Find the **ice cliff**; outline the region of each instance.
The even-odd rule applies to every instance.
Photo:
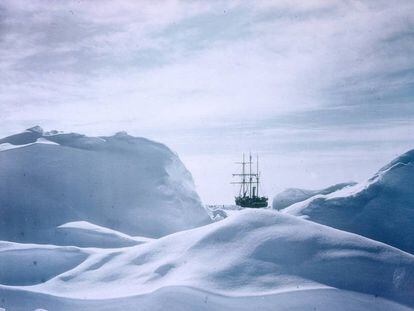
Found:
[[[0,239],[11,241],[49,243],[59,244],[55,230],[59,226],[68,222],[83,221],[122,232],[132,236],[160,237],[178,231],[188,229],[208,223],[209,219],[194,188],[192,177],[176,154],[164,145],[147,139],[131,136],[123,132],[118,133],[113,136],[91,137],[75,133],[45,132],[39,127],[34,127],[23,132],[1,139],[0,146]]]

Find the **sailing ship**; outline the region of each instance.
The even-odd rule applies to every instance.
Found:
[[[255,172],[252,171],[252,165],[254,165],[251,154],[249,154],[249,159],[247,162],[245,159],[245,154],[243,154],[242,162],[236,162],[236,164],[240,164],[242,169],[241,173],[233,174],[233,177],[239,177],[240,181],[232,182],[232,184],[240,184],[239,195],[235,197],[235,201],[236,205],[241,207],[258,208],[263,208],[268,206],[268,197],[260,196],[259,193],[260,176],[259,167],[259,159],[257,155],[256,168]]]

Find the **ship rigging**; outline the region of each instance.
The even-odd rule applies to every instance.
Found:
[[[243,154],[242,162],[237,162],[235,163],[241,165],[242,171],[239,173],[233,174],[233,177],[239,177],[240,181],[232,182],[232,184],[239,184],[240,188],[238,196],[235,197],[235,201],[236,205],[243,207],[258,208],[268,207],[268,198],[263,196],[259,196],[260,175],[259,166],[259,159],[257,155],[256,168],[255,172],[252,171],[252,167],[253,163],[251,154],[249,154],[249,159],[247,162],[245,159],[245,154]]]

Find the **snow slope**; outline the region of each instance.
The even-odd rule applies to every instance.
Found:
[[[133,137],[123,133],[105,137],[89,137],[75,133],[65,134],[57,132],[45,133],[38,126],[22,133],[10,136],[0,140],[0,146],[8,146],[0,154],[0,239],[24,242],[54,243],[56,227],[69,222],[85,221],[130,235],[157,237],[181,230],[191,228],[211,222],[195,191],[191,176],[177,156],[164,145],[142,138]]]
[[[84,310],[135,310],[139,306],[141,310],[162,310],[166,305],[181,310],[225,310],[230,308],[272,310],[277,306],[282,310],[354,310],[410,310],[402,305],[414,307],[414,256],[384,244],[350,233],[341,231],[285,214],[269,210],[243,210],[221,221],[203,227],[177,233],[136,246],[118,249],[78,249],[81,254],[88,254],[86,259],[77,266],[46,281],[28,286],[0,286],[0,295],[4,300],[2,307],[14,306],[14,310],[28,310],[19,297],[25,297],[32,307],[54,310],[69,310],[75,306]],[[54,246],[56,259],[67,248]]]
[[[351,182],[346,183],[340,183],[321,190],[311,190],[296,188],[289,188],[279,193],[273,198],[272,207],[273,209],[280,210],[298,202],[303,201],[313,196],[320,194],[328,194],[337,191],[346,187],[352,186],[357,183]]]
[[[23,244],[2,241],[0,244],[0,284],[15,286],[25,286],[43,283],[56,276],[69,270],[74,268],[83,262],[90,254],[74,247],[59,247],[47,245]]]
[[[78,221],[61,225],[56,228],[54,236],[54,244],[61,245],[71,245],[81,247],[113,248],[126,247],[145,243],[153,239],[138,237],[132,237],[117,231],[92,224],[85,221]]]
[[[271,295],[243,297],[232,297],[215,294],[190,288],[165,288],[150,294],[106,300],[87,300],[71,299],[0,287],[0,295],[7,297],[2,304],[7,310],[18,311],[52,311],[56,310],[63,311],[71,311],[75,310],[90,311],[161,311],[168,310],[191,311],[227,311],[232,310],[249,311],[253,310],[268,311],[302,311],[307,310],[330,311],[409,311],[414,309],[378,297],[352,292],[330,288],[278,293]]]
[[[394,246],[414,254],[414,149],[397,158],[381,169],[371,178],[367,181],[326,195],[317,195],[305,201],[294,204],[283,210],[283,212],[298,216],[303,216],[313,221],[362,235]]]
[[[23,132],[0,140],[0,193],[0,238],[8,241],[0,241],[0,310],[119,310],[269,310],[414,310],[414,255],[372,239],[378,239],[409,251],[412,244],[413,170],[413,151],[398,158],[365,183],[348,187],[336,186],[294,204],[280,212],[273,210],[238,209],[233,207],[212,208],[208,211],[217,222],[211,223],[195,192],[191,176],[175,154],[163,145],[141,138],[137,138],[121,133],[108,137],[89,137],[75,133],[45,132],[38,126]],[[323,225],[316,221],[343,228],[374,238],[369,238]],[[149,236],[157,239],[135,237],[138,235]],[[293,200],[304,198],[296,195]]]

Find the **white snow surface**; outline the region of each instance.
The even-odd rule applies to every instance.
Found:
[[[272,209],[240,209],[236,206],[214,206],[204,209],[195,191],[191,176],[177,156],[164,145],[122,133],[105,137],[89,137],[75,133],[65,134],[57,131],[45,132],[38,126],[0,140],[0,191],[0,239],[8,241],[0,241],[0,310],[118,311],[141,310],[314,310],[323,311],[414,310],[414,255],[410,254],[413,237],[413,151],[399,157],[366,182],[351,186],[337,186],[313,192],[311,198],[286,192],[281,197],[295,203],[280,212]],[[212,224],[207,214],[216,221]]]
[[[56,228],[54,242],[59,245],[70,245],[82,247],[114,248],[124,247],[136,245],[150,241],[153,239],[142,237],[133,237],[111,229],[98,226],[85,221],[79,221],[75,222],[72,222],[61,225]]]
[[[381,169],[371,178],[365,182],[325,195],[316,195],[302,202],[295,203],[282,211],[285,213],[303,217],[316,222],[359,234],[392,245],[408,252],[414,253],[414,149],[397,158]]]
[[[26,302],[30,302],[31,309],[40,308],[48,310],[71,310],[75,307],[84,310],[163,310],[166,306],[178,310],[227,310],[231,308],[269,310],[342,310],[409,310],[414,304],[412,292],[414,283],[414,256],[389,246],[352,233],[345,232],[275,211],[246,209],[213,224],[167,236],[135,246],[116,249],[84,248],[64,246],[44,246],[3,242],[0,248],[0,260],[7,267],[0,276],[0,295],[3,299],[2,307],[18,310],[28,310]],[[16,276],[15,271],[23,267]]]
[[[295,203],[303,201],[307,199],[316,195],[321,194],[325,195],[339,190],[348,187],[353,186],[357,183],[353,182],[348,182],[346,183],[341,183],[328,187],[324,189],[316,190],[312,190],[296,188],[289,188],[279,193],[273,198],[272,207],[273,209],[280,210],[289,206]]]
[[[0,147],[6,145],[0,156],[0,239],[19,242],[55,243],[55,228],[68,222],[85,221],[133,236],[157,237],[209,223],[210,219],[205,211],[195,190],[191,175],[180,161],[177,155],[164,145],[143,138],[133,137],[123,132],[107,137],[89,137],[74,133],[65,134],[55,131],[45,133],[38,126],[0,140]]]

